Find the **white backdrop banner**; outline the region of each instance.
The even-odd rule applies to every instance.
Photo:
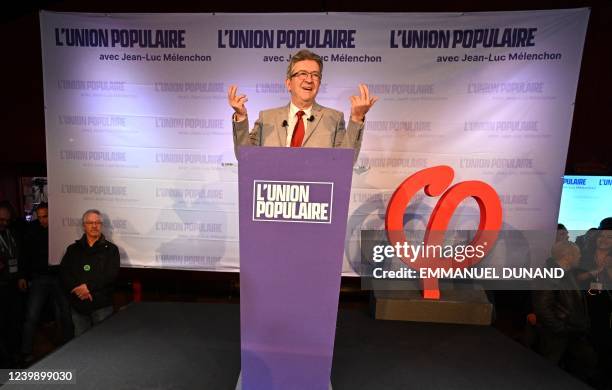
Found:
[[[358,93],[357,85],[365,82],[380,99],[368,115],[362,150],[354,172],[343,274],[351,275],[359,261],[359,236],[362,229],[383,229],[385,208],[392,192],[407,176],[427,167],[443,164],[454,167],[457,181],[481,180],[493,186],[500,195],[504,211],[504,229],[553,229],[556,222],[589,9],[516,12],[415,14],[312,13],[304,14],[85,14],[41,12],[51,233],[50,250],[53,262],[58,263],[66,247],[81,235],[81,213],[95,207],[105,214],[105,235],[121,248],[122,266],[225,271],[239,271],[237,169],[231,134],[231,112],[225,92],[231,83],[248,96],[247,107],[253,120],[261,109],[282,106],[290,99],[283,82],[288,58],[305,47],[323,56],[325,61],[318,103],[350,114],[350,96]],[[412,229],[424,228],[436,199],[420,196],[406,211],[412,215]],[[479,218],[476,203],[468,199],[457,212],[454,225],[475,230]]]

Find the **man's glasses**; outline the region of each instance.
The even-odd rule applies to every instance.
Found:
[[[320,80],[322,76],[320,72],[315,72],[300,71],[293,73],[290,78],[297,78],[300,80],[304,80],[308,78],[309,75],[311,77],[313,81],[320,81]]]
[[[90,226],[103,225],[103,222],[99,221],[95,221],[93,222],[86,222],[83,224]]]

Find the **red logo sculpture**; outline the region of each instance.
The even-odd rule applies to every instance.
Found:
[[[412,197],[423,188],[426,195],[432,197],[441,196],[433,210],[426,229],[423,245],[443,245],[446,231],[449,223],[459,204],[468,197],[474,198],[479,207],[480,219],[477,233],[469,245],[475,246],[483,244],[485,255],[494,245],[502,225],[502,209],[499,197],[495,190],[489,185],[480,181],[467,181],[458,183],[448,188],[454,177],[454,170],[448,166],[438,166],[422,170],[410,176],[402,182],[391,197],[386,213],[385,224],[388,240],[391,245],[402,244],[407,241],[404,229],[404,213]],[[401,257],[402,262],[415,269],[426,268],[464,268],[473,266],[485,257],[467,256],[464,261],[459,262],[449,259],[426,257],[420,257],[411,261]],[[423,294],[425,299],[440,299],[440,293],[437,279],[422,279]]]

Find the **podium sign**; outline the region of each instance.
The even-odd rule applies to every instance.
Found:
[[[241,342],[242,389],[328,389],[331,370],[341,272],[351,183],[354,150],[350,149],[245,147],[239,149],[239,195]]]

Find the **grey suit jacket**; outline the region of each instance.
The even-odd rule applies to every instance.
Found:
[[[312,109],[313,121],[307,121],[303,143],[303,147],[336,148],[351,148],[355,150],[354,163],[357,159],[361,145],[364,123],[349,122],[348,128],[346,128],[343,113],[339,111],[314,103]],[[282,124],[288,119],[289,104],[282,107],[261,111],[253,128],[249,133],[248,119],[238,122],[233,121],[233,133],[234,149],[237,156],[238,146],[268,146],[285,147],[288,128]]]

